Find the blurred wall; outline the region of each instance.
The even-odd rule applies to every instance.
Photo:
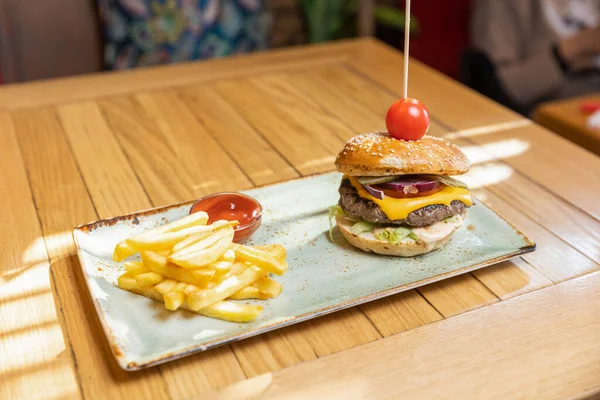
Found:
[[[101,70],[102,60],[101,38],[96,9],[96,0],[0,0],[0,68],[5,81],[11,82],[70,75],[97,71]]]

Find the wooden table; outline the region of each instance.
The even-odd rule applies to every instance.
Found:
[[[333,169],[332,163],[343,142],[356,133],[384,128],[384,115],[401,90],[401,54],[369,39],[228,59],[11,86],[0,89],[0,222],[0,398],[66,398],[109,399],[191,398],[213,391],[214,398],[226,398],[234,389],[241,398],[324,398],[414,398],[431,397],[474,398],[561,398],[591,394],[600,387],[600,173],[600,158],[469,90],[413,60],[411,67],[410,95],[425,102],[432,117],[431,133],[447,138],[462,146],[474,163],[469,179],[475,194],[539,244],[537,251],[518,259],[140,372],[126,373],[117,367],[109,352],[74,255],[71,228],[84,222],[195,198],[211,192],[241,189]]]
[[[581,105],[586,101],[600,102],[600,92],[598,94],[572,98],[545,103],[541,104],[535,111],[534,116],[535,121],[550,130],[570,140],[599,155],[600,155],[600,131],[591,129],[587,127],[587,118],[590,116],[581,111]]]

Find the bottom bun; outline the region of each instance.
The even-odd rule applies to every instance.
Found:
[[[440,248],[448,242],[453,233],[462,225],[463,219],[461,216],[459,222],[443,226],[444,222],[439,222],[428,227],[416,229],[435,230],[440,231],[434,240],[423,241],[423,240],[416,241],[408,239],[395,244],[377,239],[373,233],[369,232],[358,234],[353,234],[350,229],[355,223],[343,217],[336,217],[337,227],[345,239],[353,246],[367,252],[373,252],[378,254],[405,257],[411,257],[431,252]]]

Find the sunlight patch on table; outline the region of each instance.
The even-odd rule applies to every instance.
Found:
[[[490,125],[481,126],[457,131],[449,132],[445,134],[441,135],[444,139],[451,140],[461,138],[477,136],[513,129],[524,127],[531,125],[533,122],[526,119],[514,121]]]
[[[468,157],[472,165],[479,164],[491,161],[504,159],[517,156],[527,151],[530,147],[530,143],[520,139],[510,139],[508,140],[499,141],[477,146],[462,146],[461,149]]]
[[[49,256],[52,261],[76,254],[76,249],[73,237],[72,231],[69,230],[53,234],[44,235],[44,239]]]
[[[301,164],[297,165],[297,169],[300,170],[307,168],[319,167],[320,166],[326,165],[330,167],[331,170],[336,157],[332,156],[327,156],[318,159],[307,161]]]
[[[21,295],[25,297],[29,291],[38,291],[50,288],[49,277],[49,262],[42,262],[38,264],[28,266],[26,265],[4,272],[0,279],[0,301],[7,298]]]
[[[469,172],[456,178],[466,183],[471,190],[489,186],[497,184],[506,180],[513,174],[513,169],[505,164],[499,163],[489,163],[481,165],[477,165],[471,168]]]
[[[194,185],[192,188],[192,189],[194,192],[198,190],[202,191],[203,190],[211,187],[216,186],[221,184],[222,183],[216,180],[212,180],[210,181],[206,181],[199,184]]]
[[[8,378],[0,376],[0,398],[5,399],[43,399],[47,400],[58,399],[74,399],[79,398],[75,381],[72,370],[67,362],[58,362],[54,361],[49,363],[45,363],[33,366],[31,371],[25,371],[21,370],[18,374],[10,374]]]
[[[8,302],[2,302],[0,299],[0,339],[8,332],[27,329],[28,326],[35,325],[43,325],[57,322],[57,315],[54,306],[53,294],[49,291],[45,293],[35,296],[27,296],[27,293],[23,293],[21,298]],[[26,316],[22,313],[24,309],[31,310],[27,315],[36,314],[33,316]]]
[[[14,369],[25,368],[38,364],[52,360],[65,349],[61,327],[57,324],[42,328],[38,328],[5,337],[0,337],[0,354],[2,354],[2,360],[0,363],[0,374],[7,373]]]

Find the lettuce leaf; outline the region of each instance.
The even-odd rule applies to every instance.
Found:
[[[445,224],[446,223],[455,223],[459,222],[459,217],[455,215],[448,217],[443,220]]]
[[[371,223],[365,221],[361,221],[356,223],[352,226],[350,230],[353,234],[357,235],[364,232],[372,231],[375,227],[375,225]]]
[[[333,236],[333,226],[332,219],[336,217],[341,216],[345,217],[347,215],[339,205],[334,205],[329,208],[329,214],[328,218],[329,222],[329,236],[332,242],[334,241]]]
[[[404,227],[394,228],[387,228],[376,233],[375,234],[376,238],[382,241],[386,241],[392,244],[396,244],[400,242],[405,238],[410,235],[414,235],[410,229]]]

